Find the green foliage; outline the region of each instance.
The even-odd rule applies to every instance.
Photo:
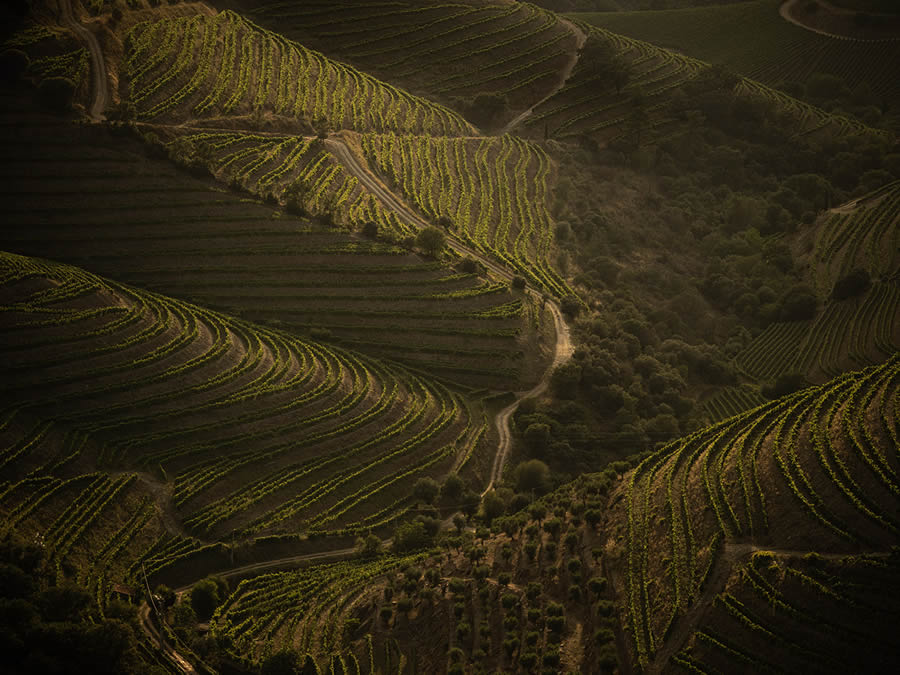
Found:
[[[433,537],[429,535],[423,523],[417,520],[401,524],[395,529],[393,537],[393,550],[397,552],[405,552],[430,547],[433,543]]]
[[[446,246],[446,236],[442,230],[434,227],[425,227],[416,236],[416,246],[422,250],[427,255],[433,257],[438,257]]]

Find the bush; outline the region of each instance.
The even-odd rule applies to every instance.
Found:
[[[511,288],[518,290],[524,290],[526,287],[526,280],[522,277],[517,275],[512,278],[511,284]]]
[[[70,110],[76,87],[74,83],[71,79],[63,77],[51,77],[43,80],[39,85],[37,91],[39,100],[42,105],[53,112],[63,113]]]
[[[427,227],[419,231],[415,239],[416,246],[422,249],[425,254],[434,257],[439,256],[446,244],[446,236],[443,231],[435,227]]]
[[[17,49],[7,49],[0,53],[0,78],[3,82],[10,83],[18,82],[25,73],[30,64],[30,60],[28,56],[24,51]]]
[[[840,279],[835,284],[832,291],[832,298],[836,300],[842,300],[858,296],[865,292],[869,288],[871,281],[868,272],[862,268],[856,268]]]
[[[206,620],[210,618],[222,599],[219,593],[219,587],[213,579],[207,578],[197,583],[190,591],[190,604],[199,619]]]

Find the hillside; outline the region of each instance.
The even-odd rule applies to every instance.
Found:
[[[755,550],[772,550],[776,559],[808,552],[845,556],[876,552],[885,554],[898,543],[896,387],[900,359],[896,355],[883,365],[851,374],[754,409],[674,443],[641,463],[613,496],[606,526],[615,541],[608,552],[614,561],[610,573],[633,633],[630,649],[636,662],[662,669],[688,633],[705,620],[710,598],[726,589],[722,582]]]
[[[900,34],[895,30],[878,38],[843,39],[815,32],[789,22],[779,15],[780,0],[756,0],[752,1],[685,9],[644,12],[577,14],[577,18],[617,33],[665,47],[707,62],[721,65],[741,75],[772,87],[787,88],[794,94],[821,103],[843,96],[839,86],[822,82],[818,90],[813,87],[813,76],[829,75],[838,78],[843,87],[853,91],[853,101],[842,105],[853,107],[863,119],[878,123],[881,115],[865,108],[874,105],[888,110],[899,100],[896,82],[900,76]],[[801,17],[817,17],[825,11],[806,14],[798,10]],[[753,39],[742,39],[752,30]]]
[[[372,241],[311,220],[293,217],[243,194],[227,192],[210,181],[184,173],[162,158],[148,157],[145,147],[129,138],[85,127],[74,134],[65,122],[37,110],[22,97],[7,97],[1,132],[6,171],[3,187],[10,226],[2,233],[2,245],[8,250],[67,261],[131,283],[276,326],[305,331],[318,328],[320,334],[375,355],[399,360],[475,387],[509,387],[511,382],[531,383],[545,355],[532,351],[545,323],[538,306],[522,294],[477,274],[478,268],[455,269],[437,260],[426,260],[386,241]],[[393,221],[377,212],[364,217],[377,219],[384,233]],[[30,131],[22,131],[18,122],[25,113],[31,120]]]
[[[217,612],[212,631],[237,638],[237,650],[251,660],[289,641],[327,665],[331,654],[384,668],[390,663],[418,671],[474,672],[499,668],[512,672],[544,670],[601,673],[632,667],[652,672],[803,668],[815,661],[817,672],[841,672],[852,659],[876,671],[900,658],[891,635],[894,610],[882,601],[877,588],[897,582],[900,566],[894,552],[898,542],[897,427],[894,413],[900,358],[765,405],[668,445],[622,477],[616,474],[628,465],[575,480],[516,514],[495,517],[491,531],[445,533],[443,550],[283,573],[243,582]],[[250,632],[237,630],[249,616],[257,617]]]
[[[894,671],[900,504],[897,413],[900,331],[897,243],[900,165],[884,86],[868,113],[850,105],[881,76],[894,44],[882,44],[856,63],[875,79],[832,99],[812,94],[830,74],[780,90],[682,51],[511,0],[325,2],[102,0],[36,0],[0,51],[0,370],[0,630],[5,636],[4,668],[13,672],[181,673],[542,673]],[[642,13],[641,22],[670,16],[672,31],[697,27],[696,42],[732,49],[698,27],[749,30],[760,0],[719,7]],[[645,6],[643,0],[609,0],[603,8]]]
[[[482,129],[499,129],[505,122],[552,92],[576,59],[581,40],[578,29],[556,15],[528,3],[478,2],[471,0],[449,3],[432,0],[354,3],[311,2],[298,6],[290,3],[249,1],[241,2],[257,20],[287,36],[321,50],[336,59],[351,63],[379,77],[399,84],[419,94],[444,102],[466,116]]]
[[[857,366],[880,362],[900,350],[900,318],[896,312],[900,290],[897,248],[899,186],[895,183],[841,207],[825,212],[797,244],[798,250],[811,250],[805,261],[822,307],[815,317],[804,321],[774,322],[735,357],[738,368],[759,382],[797,372],[811,382],[821,381]]]
[[[205,538],[271,532],[375,528],[394,520],[412,506],[407,496],[417,477],[461,469],[483,440],[486,420],[478,406],[438,383],[354,353],[269,330],[189,304],[108,281],[71,267],[4,254],[4,360],[12,365],[3,387],[4,417],[8,437],[1,468],[8,477],[53,475],[60,466],[117,471],[138,468],[155,474],[171,498],[175,514],[188,530]],[[74,439],[88,446],[72,453]]]

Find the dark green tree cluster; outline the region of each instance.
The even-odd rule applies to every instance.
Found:
[[[2,648],[2,670],[6,673],[110,673],[156,673],[159,669],[145,664],[139,657],[137,635],[139,630],[135,607],[120,601],[111,602],[101,617],[91,595],[83,589],[73,585],[56,583],[56,575],[47,570],[42,548],[7,533],[0,542],[0,644]]]

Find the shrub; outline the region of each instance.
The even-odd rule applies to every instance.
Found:
[[[424,253],[432,257],[437,257],[443,250],[446,244],[446,236],[443,231],[435,227],[427,227],[419,231],[415,239],[416,246],[422,249]]]
[[[7,49],[0,53],[0,80],[9,83],[13,83],[19,80],[25,73],[30,63],[30,59],[24,51],[17,49]]]
[[[832,297],[836,300],[842,300],[858,296],[865,292],[869,288],[871,281],[868,272],[862,268],[855,268],[836,282],[832,290]]]
[[[37,92],[40,103],[49,110],[60,113],[66,112],[71,109],[72,100],[75,92],[75,84],[71,79],[63,77],[51,77],[45,79],[39,84]]]

